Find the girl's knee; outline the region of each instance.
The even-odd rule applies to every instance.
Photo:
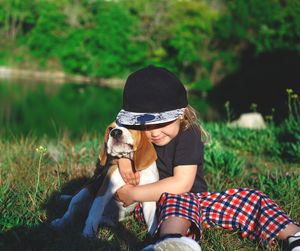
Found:
[[[161,207],[165,205],[174,205],[174,206],[182,204],[188,205],[194,207],[200,207],[199,199],[198,199],[196,195],[192,193],[176,194],[166,192],[164,193],[163,193],[158,201],[158,206]]]
[[[172,194],[173,193],[164,192],[161,196],[158,201],[158,205],[169,204],[169,201],[172,200],[173,202],[176,201],[178,200],[176,199],[180,197],[180,195]]]
[[[251,188],[242,188],[241,194],[243,195],[254,196],[260,199],[261,198],[267,198],[268,196],[259,190]]]
[[[167,234],[174,234],[172,233],[180,234],[184,237],[187,233],[191,225],[191,221],[187,220],[186,218],[180,217],[171,217],[164,220],[165,221],[161,224],[160,231],[160,235],[161,237]]]

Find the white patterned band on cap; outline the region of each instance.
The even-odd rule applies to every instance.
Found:
[[[169,111],[157,113],[139,113],[126,111],[122,109],[119,113],[116,118],[117,122],[126,125],[134,125],[157,124],[162,123],[169,122],[176,119],[181,116],[184,112],[186,108],[179,108],[181,109],[177,109]]]

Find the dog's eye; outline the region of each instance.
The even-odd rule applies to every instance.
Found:
[[[111,127],[109,127],[108,130],[110,131],[114,128]]]

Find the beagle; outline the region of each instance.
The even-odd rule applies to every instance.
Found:
[[[99,156],[98,164],[94,174],[89,183],[74,196],[72,198],[66,212],[62,218],[55,219],[51,223],[52,227],[63,228],[73,221],[79,213],[88,213],[84,228],[82,233],[84,237],[92,237],[96,236],[99,224],[115,225],[113,219],[116,218],[120,221],[124,219],[126,214],[133,211],[135,206],[123,207],[121,203],[113,199],[113,196],[119,188],[125,184],[119,172],[118,166],[112,163],[115,158],[125,157],[132,160],[136,171],[140,171],[140,185],[152,183],[158,180],[159,176],[155,161],[157,157],[156,152],[152,144],[148,139],[143,131],[139,130],[128,129],[114,121],[106,130],[104,139],[105,143]],[[156,206],[156,202],[143,202],[142,205],[144,217],[150,234],[153,234],[157,226],[157,220],[155,216]],[[63,195],[62,199],[69,197]]]

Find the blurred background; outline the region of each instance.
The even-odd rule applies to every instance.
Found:
[[[139,68],[152,64],[165,67],[174,72],[182,81],[188,90],[190,103],[200,112],[201,119],[207,122],[226,120],[226,105],[230,104],[231,119],[235,119],[242,113],[256,111],[273,118],[275,123],[279,123],[288,115],[288,100],[287,89],[291,89],[296,103],[300,88],[300,0],[142,0],[0,0],[0,129],[2,133],[43,135],[56,136],[63,130],[75,137],[84,132],[103,131],[106,125],[112,121],[122,106],[122,88],[128,75]]]

